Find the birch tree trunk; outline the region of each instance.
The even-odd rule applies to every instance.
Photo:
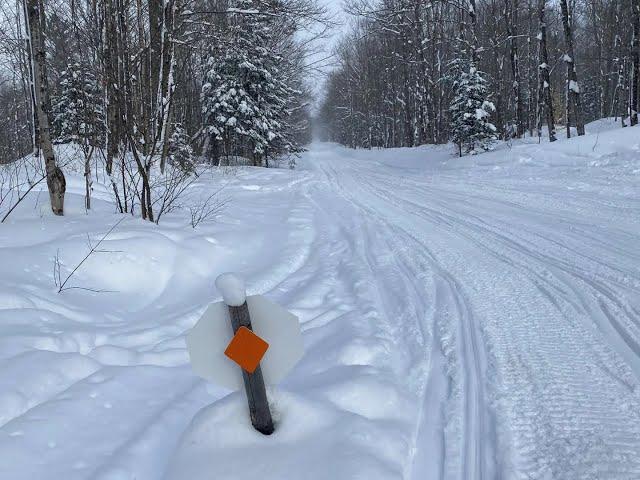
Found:
[[[580,136],[585,134],[584,122],[583,117],[580,90],[575,67],[575,56],[573,42],[573,35],[571,17],[568,7],[567,0],[560,0],[562,14],[562,18],[566,47],[566,52],[564,58],[567,68],[567,137],[570,138],[570,127],[569,114],[571,105],[578,135]]]
[[[631,77],[632,76],[630,98],[630,124],[633,126],[638,124],[638,104],[640,73],[640,0],[632,0],[633,18],[633,26],[631,46],[632,54]]]
[[[25,7],[27,13],[26,24],[30,47],[32,63],[31,73],[34,96],[34,110],[37,115],[39,130],[39,145],[44,157],[51,208],[55,215],[63,215],[64,207],[64,198],[66,187],[65,177],[61,169],[57,166],[51,138],[48,116],[49,110],[49,100],[48,87],[45,63],[46,59],[44,45],[44,14],[41,3],[37,0],[25,0]]]
[[[33,57],[29,33],[27,31],[26,48],[26,57],[25,62],[27,66],[27,72],[29,86],[31,115],[33,124],[32,127],[32,136],[33,154],[34,158],[38,158],[40,155],[40,137],[38,121],[38,116],[36,107],[37,101],[36,102],[35,86],[33,80],[34,76],[33,71]],[[28,15],[26,3],[23,0],[22,7],[25,20],[25,28],[28,28]],[[18,21],[17,30],[22,32],[22,27],[19,22],[20,16],[16,15]]]
[[[159,82],[160,93],[158,99],[158,125],[160,149],[161,156],[160,163],[161,172],[164,173],[166,160],[168,155],[169,143],[169,139],[171,134],[170,121],[172,109],[172,103],[175,86],[174,72],[175,66],[175,49],[174,32],[176,20],[176,16],[179,8],[178,4],[179,0],[165,0],[163,7],[163,22],[161,48],[161,61],[159,78]]]
[[[163,0],[148,0],[149,38],[149,72],[150,76],[149,81],[149,95],[151,103],[152,118],[156,118],[158,105],[160,69],[162,61],[161,57],[162,43],[162,28]],[[148,136],[155,139],[156,131],[152,129]]]
[[[107,152],[106,163],[106,171],[110,177],[113,171],[113,162],[118,153],[119,146],[121,142],[121,132],[119,126],[119,119],[120,115],[118,97],[118,63],[116,50],[117,46],[117,42],[115,30],[115,21],[113,17],[114,7],[112,0],[103,0],[103,8],[104,22],[102,35],[104,79],[105,84],[106,106],[106,148]]]
[[[478,63],[478,52],[479,44],[477,36],[477,19],[476,4],[475,0],[469,0],[468,7],[468,12],[470,20],[470,25],[469,40],[471,47],[471,61],[476,67]]]
[[[555,122],[550,79],[550,70],[548,56],[546,27],[545,16],[546,0],[538,0],[539,34],[538,32],[539,48],[539,71],[538,116],[538,135],[541,136],[541,130],[542,110],[545,110],[550,143],[556,141]]]
[[[426,87],[429,76],[427,69],[428,65],[425,58],[423,40],[424,29],[422,21],[420,8],[421,2],[417,0],[414,3],[414,20],[415,46],[417,49],[420,78],[418,86],[420,104],[417,106],[418,116],[418,139],[417,144],[420,145],[428,141],[432,141],[428,134],[428,129],[431,122],[429,115],[430,100],[428,90]]]
[[[512,89],[514,97],[516,118],[516,136],[519,138],[524,135],[523,106],[521,91],[521,83],[517,41],[518,15],[518,0],[506,0],[506,7],[505,11],[506,27],[510,48],[510,59],[513,82]]]

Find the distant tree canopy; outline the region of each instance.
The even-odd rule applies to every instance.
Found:
[[[572,126],[566,134],[584,134],[584,123],[598,118],[616,116],[623,125],[637,123],[640,69],[640,0],[596,0],[548,2],[544,0],[429,0],[348,0],[346,6],[355,19],[353,28],[336,49],[338,68],[330,74],[319,116],[324,138],[354,147],[392,147],[462,141],[456,116],[461,108],[459,86],[451,77],[450,67],[455,59],[472,62],[486,84],[485,100],[494,105],[487,120],[496,128],[495,135],[500,138],[521,137],[527,130],[531,135],[540,134],[545,124],[551,140],[555,140],[555,123]]]

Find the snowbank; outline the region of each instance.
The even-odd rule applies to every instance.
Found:
[[[216,169],[193,185],[194,199],[224,185],[229,204],[216,220],[192,229],[184,210],[168,215],[160,227],[128,216],[69,282],[77,288],[57,294],[52,267],[57,254],[65,276],[87,252],[87,235],[94,242],[119,220],[106,184],[97,181],[92,212],[84,212],[82,171],[68,173],[67,216],[49,216],[44,193],[31,195],[0,228],[0,454],[0,479],[27,480],[40,478],[89,479],[269,479],[578,478],[619,479],[640,477],[640,375],[638,315],[640,308],[640,214],[638,196],[640,137],[638,128],[617,129],[607,122],[588,126],[589,136],[538,145],[533,139],[502,145],[494,152],[458,160],[449,146],[382,151],[353,151],[327,144],[315,144],[296,171],[245,168],[232,175]],[[229,392],[197,378],[190,368],[183,338],[210,302],[222,300],[213,283],[220,274],[233,271],[246,279],[246,294],[264,294],[301,318],[306,354],[285,381],[269,392],[278,430],[268,438],[252,430],[243,392]]]

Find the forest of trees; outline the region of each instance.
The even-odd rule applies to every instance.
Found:
[[[74,142],[84,153],[87,179],[91,177],[91,165],[99,156],[110,179],[118,207],[123,212],[136,210],[144,219],[157,220],[159,196],[153,193],[154,182],[168,185],[160,195],[173,195],[178,187],[175,178],[175,169],[183,179],[197,159],[215,165],[231,161],[241,161],[258,166],[269,166],[270,161],[294,155],[310,140],[310,92],[305,80],[310,74],[309,45],[324,33],[330,21],[324,8],[311,0],[1,0],[0,5],[0,164],[7,164],[35,152],[35,158],[43,157],[54,213],[62,214],[65,184],[64,173],[55,157],[55,144]],[[166,176],[170,169],[172,178],[153,178],[156,169]]]
[[[640,68],[640,0],[347,0],[347,9],[355,19],[351,31],[337,47],[337,67],[330,75],[326,94],[320,113],[324,138],[352,147],[397,147],[454,141],[461,154],[489,148],[493,140],[542,134],[544,128],[552,142],[556,139],[556,124],[568,126],[565,135],[584,135],[584,123],[598,118],[617,117],[621,126],[637,124]]]
[[[311,138],[311,94],[309,82],[316,58],[311,47],[333,24],[320,0],[1,0],[0,5],[0,165],[30,156],[41,165],[54,213],[63,214],[66,181],[55,144],[74,143],[83,154],[87,210],[90,206],[92,167],[100,159],[120,212],[138,212],[142,218],[156,222],[185,187],[196,163],[215,165],[241,162],[264,167],[296,155]],[[557,138],[556,125],[565,126],[566,136],[585,134],[585,121],[614,116],[622,126],[638,124],[640,68],[640,0],[346,0],[344,6],[352,19],[335,52],[335,60],[317,116],[322,138],[356,148],[393,147],[454,142],[460,155],[491,149],[494,140],[546,134],[551,142]]]

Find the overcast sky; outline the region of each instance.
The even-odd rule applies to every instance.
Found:
[[[336,21],[340,21],[342,25],[335,28],[332,32],[330,38],[320,40],[316,46],[320,51],[316,54],[310,57],[309,63],[313,63],[318,62],[320,72],[315,73],[311,82],[316,94],[316,103],[322,94],[326,72],[330,71],[331,67],[331,59],[326,59],[331,53],[337,41],[346,28],[347,17],[342,8],[342,4],[343,0],[318,0],[321,4],[325,5],[334,17]]]

